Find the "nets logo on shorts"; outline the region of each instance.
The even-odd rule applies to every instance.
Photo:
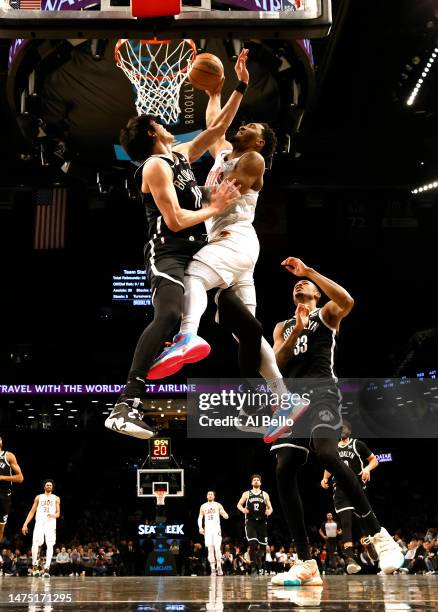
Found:
[[[334,417],[332,413],[329,410],[325,409],[326,410],[321,410],[319,413],[319,419],[323,422],[327,423],[328,422],[333,421]]]

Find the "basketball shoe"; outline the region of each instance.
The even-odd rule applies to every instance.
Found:
[[[271,424],[267,429],[264,438],[264,443],[273,443],[293,426],[293,423],[301,417],[309,408],[310,404],[306,404],[303,402],[297,403],[292,401],[292,395],[288,406],[286,407],[279,406],[273,411],[271,419]]]
[[[121,395],[111,412],[105,421],[105,427],[116,432],[142,439],[150,439],[154,434],[153,429],[146,424],[142,419],[144,406],[139,398],[127,398]]]
[[[290,589],[274,590],[272,593],[275,598],[282,600],[289,601],[297,607],[307,607],[314,610],[317,608],[319,611],[321,602],[323,586],[305,589]]]
[[[165,378],[179,371],[185,363],[193,363],[201,360],[207,357],[211,350],[210,345],[200,337],[192,333],[183,334],[179,333],[174,338],[172,343],[164,349],[160,355],[154,360],[150,369],[147,375],[147,379],[152,380]]]
[[[379,559],[379,565],[382,571],[386,574],[391,574],[402,566],[404,562],[404,556],[398,544],[394,540],[383,526],[380,531],[374,535],[363,539],[366,544],[373,544]]]
[[[345,559],[346,571],[348,575],[359,573],[362,569],[358,562],[353,554],[348,554]]]
[[[320,586],[323,584],[316,561],[312,559],[303,562],[299,561],[291,567],[291,569],[287,572],[281,573],[271,578],[272,585],[285,586]]]

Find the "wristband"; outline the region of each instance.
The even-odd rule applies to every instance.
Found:
[[[246,82],[240,81],[236,87],[235,90],[243,95],[246,92],[248,85]]]

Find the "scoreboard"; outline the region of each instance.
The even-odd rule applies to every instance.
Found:
[[[157,438],[151,438],[149,442],[150,442],[150,459],[153,465],[163,461],[170,461],[171,457],[171,438],[166,438],[161,437]]]

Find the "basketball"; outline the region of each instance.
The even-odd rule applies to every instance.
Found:
[[[224,68],[220,59],[215,55],[208,53],[202,53],[197,56],[189,72],[188,77],[189,81],[196,89],[214,91],[219,85],[224,75]]]

